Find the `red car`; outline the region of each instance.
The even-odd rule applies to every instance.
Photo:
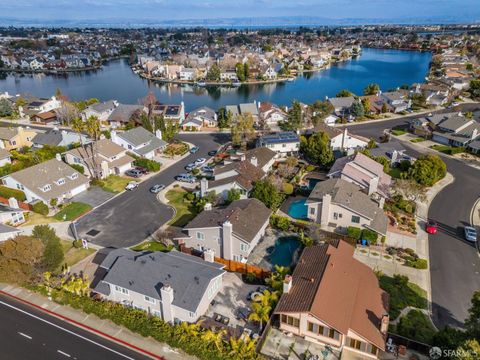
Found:
[[[432,220],[429,220],[426,225],[426,227],[425,229],[427,233],[432,234],[436,234],[438,229],[438,226],[436,222]]]

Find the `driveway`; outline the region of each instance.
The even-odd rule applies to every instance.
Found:
[[[73,197],[72,201],[80,202],[88,204],[94,208],[104,203],[116,195],[114,193],[108,192],[97,186],[91,186],[88,190],[81,193]]]
[[[468,314],[471,299],[474,291],[480,289],[480,260],[475,246],[465,241],[463,237],[463,227],[470,222],[470,213],[476,201],[480,196],[480,191],[478,187],[480,176],[480,170],[471,167],[456,159],[439,154],[446,163],[448,171],[455,177],[455,181],[449,185],[434,198],[429,209],[428,216],[439,224],[439,232],[435,235],[429,235],[429,249],[433,321],[438,328],[447,325],[461,327]],[[394,120],[390,122],[382,122],[352,126],[348,129],[353,133],[366,137],[377,138],[384,129],[405,123],[405,120]],[[421,155],[411,143],[402,142],[403,146],[407,148],[407,153],[415,158]],[[430,151],[426,148],[424,152]]]
[[[168,185],[174,182],[174,176],[185,171],[184,168],[187,164],[200,157],[208,157],[207,153],[218,148],[223,143],[228,142],[228,135],[220,134],[183,134],[178,136],[179,139],[199,146],[200,150],[195,154],[190,155],[141,183],[137,189],[120,195],[79,219],[76,223],[79,236],[86,239],[99,246],[120,248],[132,246],[141,242],[150,236],[160,227],[170,220],[173,215],[173,209],[157,201],[156,196],[148,191],[151,186],[158,183]]]

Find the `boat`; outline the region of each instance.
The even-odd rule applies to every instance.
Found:
[[[241,86],[241,82],[234,82],[233,81],[232,86],[237,87]]]
[[[204,82],[198,82],[196,85],[200,87],[205,87],[206,85],[206,83]]]

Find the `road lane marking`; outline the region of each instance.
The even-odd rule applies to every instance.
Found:
[[[70,355],[60,350],[57,350],[57,352],[69,358],[72,357]]]
[[[42,318],[26,311],[4,302],[0,300],[0,304],[1,304],[31,317],[41,321],[50,325],[56,328],[68,333],[84,340],[100,347],[118,355],[126,359],[135,360],[132,358],[115,350],[110,348],[95,341],[87,338],[81,335],[60,326]]]
[[[24,333],[20,332],[18,332],[18,334],[30,340],[32,339],[32,337]]]

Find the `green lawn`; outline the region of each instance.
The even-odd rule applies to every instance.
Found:
[[[66,206],[59,212],[55,215],[54,216],[55,219],[59,221],[71,221],[79,217],[79,216],[92,209],[92,206],[89,205],[84,203],[78,202],[72,202]]]
[[[182,189],[173,189],[164,194],[169,202],[168,204],[172,206],[176,209],[176,214],[174,218],[170,220],[168,224],[174,226],[181,227],[185,225],[196,216],[196,209],[192,203],[184,199],[184,195],[188,192]]]
[[[62,247],[64,252],[65,260],[64,262],[69,266],[71,266],[77,263],[97,250],[91,248],[87,249],[79,248],[75,248],[72,241],[61,240]]]
[[[417,143],[426,141],[425,139],[421,138],[414,138],[416,139],[411,139],[410,142],[415,143]]]
[[[168,252],[172,250],[174,246],[167,246],[161,243],[154,241],[147,241],[131,248],[131,250],[136,251],[155,251]]]
[[[127,177],[123,177],[115,175],[111,175],[106,178],[107,179],[102,180],[103,183],[102,188],[106,191],[114,193],[118,193],[123,191],[128,183],[134,180]]]
[[[461,147],[454,147],[446,145],[436,144],[431,146],[430,147],[430,148],[436,150],[445,154],[452,155],[465,152],[465,148]]]
[[[431,344],[436,331],[431,322],[429,318],[425,314],[420,311],[416,310],[412,310],[407,314],[400,319],[399,323],[395,326],[394,332],[402,336],[424,343]]]
[[[400,136],[406,134],[406,131],[398,129],[393,129],[391,132],[392,134],[396,136]]]
[[[428,305],[427,298],[427,292],[417,285],[400,278],[390,277],[382,274],[379,279],[380,287],[390,295],[390,318],[393,320],[397,318],[401,311],[404,307],[410,306],[422,309],[427,309]]]

